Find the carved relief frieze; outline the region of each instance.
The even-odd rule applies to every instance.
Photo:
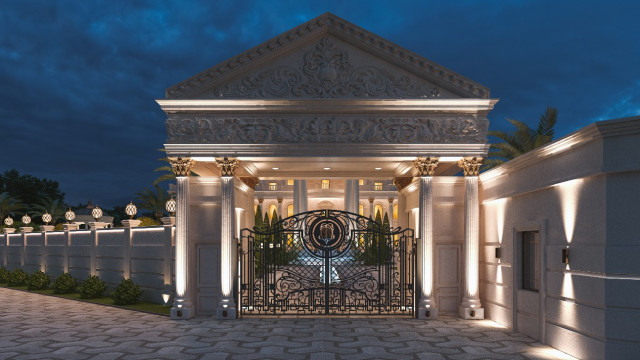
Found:
[[[480,119],[473,115],[397,116],[380,117],[372,116],[309,116],[283,115],[276,117],[256,117],[240,118],[236,116],[214,116],[170,115],[166,122],[169,143],[255,144],[294,144],[303,143],[316,144],[320,143],[389,144],[440,143],[485,143],[488,125],[488,121],[484,118]]]
[[[318,42],[314,49],[305,53],[301,64],[297,66],[280,66],[247,76],[236,82],[213,90],[213,95],[217,97],[240,98],[271,98],[290,97],[313,98],[361,97],[372,98],[434,98],[440,95],[440,89],[414,82],[407,76],[397,76],[384,69],[370,65],[356,66],[352,63],[349,54],[325,37]]]

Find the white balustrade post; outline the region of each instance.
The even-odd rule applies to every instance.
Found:
[[[221,287],[222,297],[218,304],[217,315],[217,319],[235,319],[237,311],[235,302],[232,294],[233,288],[233,280],[234,252],[237,248],[235,238],[235,211],[234,190],[235,192],[234,178],[238,165],[238,161],[234,159],[230,160],[225,158],[221,160],[217,160],[217,164],[221,171],[222,190],[221,193],[222,200],[221,209],[222,216],[221,223],[221,260],[220,264],[221,268]]]
[[[96,267],[97,269],[96,262],[96,248],[98,244],[98,231],[96,227],[92,227],[91,229],[92,239],[90,253],[90,275],[95,276],[96,274]]]
[[[176,319],[189,319],[193,314],[192,303],[190,295],[191,290],[189,287],[189,233],[188,229],[189,221],[189,203],[190,199],[189,184],[189,176],[194,163],[193,159],[185,159],[179,158],[170,160],[172,168],[176,176],[176,238],[175,271],[176,285],[175,291],[176,295],[171,312],[171,318]]]
[[[417,245],[418,257],[418,279],[421,289],[420,300],[418,304],[417,313],[419,319],[436,319],[438,314],[433,287],[433,255],[434,251],[433,230],[433,193],[432,178],[438,163],[438,158],[419,158],[414,161],[414,165],[417,169],[420,177],[419,206],[419,219],[418,224],[420,237]]]
[[[458,164],[464,170],[465,180],[465,238],[464,251],[465,273],[465,281],[463,301],[459,309],[459,315],[465,319],[484,319],[484,313],[479,296],[479,210],[478,179],[479,169],[482,163],[482,158],[466,158],[459,160]]]

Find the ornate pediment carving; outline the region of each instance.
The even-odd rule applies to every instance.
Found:
[[[194,116],[188,115],[170,115],[166,122],[169,143],[256,144],[298,144],[302,143],[315,144],[322,143],[389,144],[455,143],[462,144],[485,143],[488,125],[487,119],[478,119],[473,115],[395,116],[380,117],[370,116],[307,116],[283,115],[276,117],[257,117],[239,118],[235,116],[228,117],[211,115]]]
[[[326,37],[321,39],[313,49],[305,53],[299,66],[280,66],[246,76],[238,81],[213,90],[213,95],[217,97],[246,98],[272,98],[277,97],[328,98],[351,97],[380,98],[432,98],[440,96],[440,90],[436,87],[413,81],[407,76],[398,76],[385,69],[371,65],[354,66],[347,51],[338,47],[330,38]]]

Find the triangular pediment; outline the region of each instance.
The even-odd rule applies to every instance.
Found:
[[[167,98],[183,99],[357,99],[440,98],[444,99],[465,98],[489,98],[489,89],[346,21],[328,12],[243,53],[167,89]]]

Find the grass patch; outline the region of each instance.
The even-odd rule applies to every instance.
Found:
[[[55,294],[53,289],[35,290],[28,290],[26,286],[9,287],[4,284],[0,284],[1,287],[25,291],[68,299],[104,305],[133,310],[146,312],[168,316],[170,312],[171,307],[160,304],[142,301],[137,304],[131,305],[115,305],[114,301],[111,297],[105,296],[99,298],[87,299],[81,299],[80,294],[76,292],[67,294]]]

